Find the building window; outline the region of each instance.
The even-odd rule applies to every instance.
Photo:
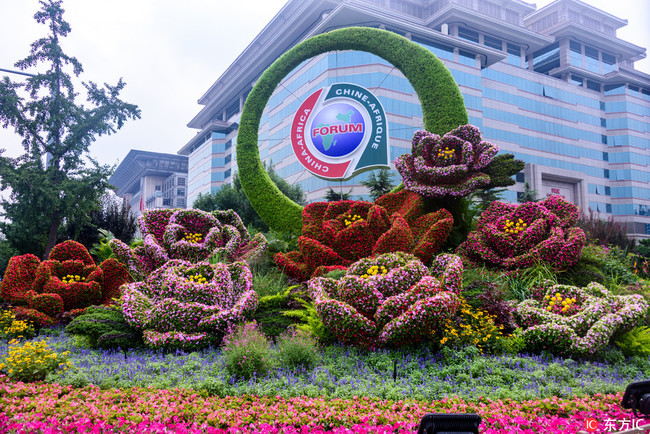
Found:
[[[464,39],[477,43],[479,42],[479,33],[475,31],[463,27],[459,27],[458,30],[458,37]]]
[[[645,227],[645,234],[646,234],[650,235],[650,224],[647,224],[646,222]]]
[[[607,135],[601,135],[601,142],[602,144],[606,144],[608,143],[608,139]]]
[[[508,56],[507,60],[509,64],[521,67],[521,51],[520,47],[514,44],[508,43],[507,44],[507,50]]]
[[[611,196],[611,187],[609,186],[605,186],[605,195],[610,196]]]
[[[605,128],[607,127],[607,123],[605,118],[600,118],[600,123],[601,127],[605,127]]]
[[[167,198],[163,198],[163,206],[172,206],[172,204],[171,199]]]
[[[610,173],[609,169],[604,169],[604,178],[609,179],[610,177]]]
[[[525,174],[522,172],[520,172],[516,174],[516,182],[523,183],[525,182]]]
[[[185,196],[185,191],[186,190],[178,188],[180,189],[177,189],[177,196]]]
[[[497,38],[492,37],[487,35],[484,35],[484,45],[488,47],[493,48],[500,51],[503,49],[502,42],[502,40]]]
[[[160,191],[162,190],[162,186],[160,185],[155,185],[155,191]]]
[[[537,51],[533,55],[533,67],[534,71],[544,74],[548,74],[551,70],[560,66],[560,54],[559,43],[557,42]]]
[[[609,156],[608,152],[604,152],[603,151],[602,156],[603,161],[609,161]]]
[[[600,83],[595,82],[590,80],[587,80],[587,88],[595,91],[600,92],[601,91],[601,87]]]
[[[176,201],[176,206],[179,207],[183,207],[183,209],[186,205],[186,202],[184,198],[178,198]]]
[[[573,74],[571,74],[571,83],[577,86],[583,86],[584,84],[584,78]]]
[[[178,185],[180,186],[184,186],[186,185],[185,178],[183,178],[179,177],[178,180]]]
[[[606,74],[612,71],[616,71],[616,60],[615,56],[608,53],[602,52],[602,57],[603,73]]]
[[[590,71],[598,73],[600,72],[600,66],[598,50],[595,48],[585,45],[585,68]]]

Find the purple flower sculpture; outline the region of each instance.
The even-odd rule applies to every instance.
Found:
[[[433,261],[442,272],[437,278],[432,276],[420,260],[407,253],[397,252],[359,260],[350,266],[345,276],[338,280],[320,277],[309,280],[309,287],[315,301],[315,307],[322,322],[343,343],[364,347],[397,346],[407,343],[413,343],[424,339],[444,320],[454,314],[460,302],[457,295],[460,291],[458,276],[462,274],[462,261],[456,255],[441,255]]]
[[[462,197],[490,183],[490,177],[480,171],[488,166],[498,151],[498,147],[481,139],[480,131],[472,125],[463,125],[446,134],[442,137],[424,130],[416,131],[412,141],[412,153],[403,155],[396,159],[395,164],[403,179],[404,186],[409,190],[427,198]]]
[[[519,204],[504,203],[495,201],[482,213],[477,223],[476,230],[469,234],[466,241],[458,247],[457,253],[473,262],[506,269],[529,268],[536,261],[545,261],[558,270],[566,269],[576,263],[586,242],[586,237],[583,230],[574,226],[579,216],[579,208],[556,194],[542,201]]]
[[[228,328],[244,320],[246,314],[254,312],[257,306],[257,296],[252,287],[252,274],[247,264],[241,261],[228,264],[223,263],[211,264],[207,262],[195,263],[177,259],[172,259],[150,274],[144,282],[136,282],[125,286],[121,304],[126,321],[133,326],[143,330],[144,343],[153,348],[165,347],[170,348],[194,348],[214,343],[225,334]]]
[[[239,216],[233,210],[208,212],[192,209],[182,209],[176,210],[163,209],[145,211],[138,221],[144,244],[132,249],[118,239],[111,240],[110,245],[116,257],[125,264],[134,280],[143,280],[152,272],[171,259],[178,259],[194,262],[203,261],[215,256],[222,261],[250,260],[259,257],[269,244],[260,232],[251,238]]]
[[[541,301],[530,299],[519,304],[514,312],[517,323],[524,329],[523,335],[527,348],[532,351],[548,351],[556,354],[583,357],[593,355],[605,347],[610,341],[612,337],[630,330],[648,313],[648,302],[640,295],[614,296],[605,287],[597,283],[591,283],[585,289],[566,285],[554,285],[549,287]]]

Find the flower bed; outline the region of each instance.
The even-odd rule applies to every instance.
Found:
[[[552,399],[520,401],[480,399],[472,402],[453,396],[430,402],[411,400],[390,401],[360,397],[355,399],[289,398],[262,396],[218,397],[187,390],[119,389],[102,390],[93,386],[76,389],[55,384],[8,383],[5,377],[0,377],[0,405],[5,411],[4,417],[0,417],[0,428],[18,430],[53,429],[49,432],[65,432],[70,429],[92,428],[100,432],[120,431],[159,432],[182,429],[192,432],[280,432],[317,432],[345,428],[358,432],[413,432],[422,416],[427,413],[453,413],[476,412],[482,417],[481,431],[485,433],[506,433],[510,432],[539,433],[575,432],[583,428],[586,419],[593,418],[599,421],[630,419],[630,413],[620,408],[622,393],[567,399]]]

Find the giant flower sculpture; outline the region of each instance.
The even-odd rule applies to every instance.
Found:
[[[472,125],[463,125],[449,132],[442,137],[424,130],[416,131],[412,141],[412,153],[403,155],[396,159],[395,164],[403,179],[404,186],[409,190],[428,198],[457,197],[464,197],[479,188],[487,186],[490,182],[490,177],[481,171],[489,165],[498,151],[498,147],[481,139],[480,131]]]
[[[288,275],[302,281],[315,277],[335,268],[345,268],[358,259],[390,252],[400,251],[414,254],[427,264],[446,239],[453,225],[453,219],[450,213],[444,209],[429,213],[424,212],[424,206],[421,197],[414,193],[403,190],[398,193],[390,193],[381,197],[374,203],[363,201],[320,202],[307,205],[303,211],[303,233],[298,240],[299,250],[287,253],[277,253],[274,258],[278,266]]]
[[[39,319],[43,325],[53,324],[64,311],[73,311],[97,304],[108,303],[120,295],[120,285],[131,281],[125,267],[114,259],[107,259],[97,266],[85,247],[79,243],[70,240],[56,245],[52,250],[47,260],[42,262],[30,254],[14,257],[10,260],[0,294],[2,298],[15,304],[26,306],[19,309],[22,315]]]
[[[562,285],[554,285],[549,287],[541,301],[530,299],[519,304],[514,311],[515,318],[520,326],[524,329],[523,336],[528,349],[534,351],[547,351],[561,355],[588,356],[598,352],[608,344],[613,336],[629,330],[645,317],[648,310],[648,302],[640,295],[613,296],[603,285],[592,283],[584,288]]]
[[[574,226],[579,216],[578,207],[568,202],[561,196],[553,195],[540,202],[528,202],[520,205],[504,203],[495,201],[481,214],[475,231],[469,234],[466,241],[457,248],[457,253],[462,255],[475,262],[507,269],[527,268],[537,260],[544,261],[559,270],[568,268],[577,262],[587,239],[583,230]]]
[[[440,323],[454,314],[460,303],[458,296],[462,287],[458,279],[462,272],[462,261],[456,255],[442,255],[433,262],[442,265],[442,273],[437,277],[432,276],[422,262],[413,255],[397,252],[360,260],[349,267],[345,276],[338,280],[320,277],[309,280],[309,284],[318,314],[323,323],[343,343],[366,347],[393,346],[414,343],[426,338]]]
[[[251,237],[241,219],[234,211],[215,211],[211,213],[193,209],[162,209],[145,211],[138,221],[144,244],[132,249],[118,239],[110,240],[110,245],[116,257],[126,264],[131,275],[137,280],[143,280],[152,272],[171,259],[178,259],[194,262],[206,260],[215,255],[224,261],[250,260],[260,256],[269,244],[261,233]]]
[[[184,260],[172,259],[150,274],[144,282],[131,283],[125,287],[122,302],[123,313],[127,322],[143,331],[144,343],[153,348],[194,348],[214,343],[233,325],[243,320],[245,315],[254,311],[257,305],[257,296],[252,287],[252,275],[247,263],[240,261],[228,264],[224,263],[211,264],[207,262],[193,263]]]

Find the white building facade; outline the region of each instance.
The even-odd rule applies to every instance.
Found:
[[[616,31],[628,22],[577,0],[558,0],[538,10],[534,5],[517,0],[290,0],[198,102],[204,106],[188,125],[200,132],[178,152],[188,157],[188,206],[201,193],[210,193],[231,180],[236,170],[236,143],[239,118],[245,99],[257,79],[272,62],[294,45],[310,36],[349,26],[372,26],[395,32],[429,49],[447,65],[463,93],[470,122],[481,129],[484,138],[527,163],[524,171],[516,176],[517,183],[506,192],[505,200],[515,201],[526,179],[540,195],[561,194],[585,210],[592,209],[605,218],[611,216],[625,223],[630,236],[650,237],[650,75],[634,69],[634,62],[645,57],[646,49],[617,38]],[[305,98],[318,89],[339,82],[355,83],[372,91],[380,100],[388,115],[390,160],[410,151],[411,137],[423,124],[418,98],[408,81],[394,67],[375,55],[354,51],[324,53],[301,64],[283,80],[268,103],[260,124],[259,149],[262,160],[275,165],[276,172],[292,184],[300,183],[310,201],[321,200],[330,187],[352,193],[354,197],[368,198],[366,189],[358,184],[368,176],[367,172],[340,184],[318,179],[300,165],[293,154],[288,133],[295,111]]]

